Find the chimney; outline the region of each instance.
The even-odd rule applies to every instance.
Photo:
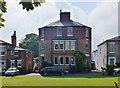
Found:
[[[16,38],[16,31],[13,32],[15,33],[11,36],[11,40],[13,47],[15,47],[17,43],[15,42],[17,41]]]
[[[62,10],[60,10],[60,21],[69,21],[70,19],[70,12],[62,12]]]

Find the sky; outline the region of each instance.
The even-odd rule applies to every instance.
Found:
[[[11,35],[13,34],[14,30],[17,32],[17,45],[19,45],[21,39],[24,39],[26,34],[33,33],[39,34],[38,33],[38,28],[42,27],[52,22],[59,20],[59,14],[61,8],[62,10],[63,11],[70,11],[71,13],[71,19],[78,22],[83,24],[92,28],[92,50],[93,50],[97,49],[97,45],[101,43],[107,39],[109,39],[118,35],[118,0],[46,0],[46,3],[42,4],[42,6],[36,8],[32,11],[27,12],[26,10],[23,10],[21,5],[19,5],[19,1],[17,0],[6,0],[7,4],[7,13],[4,14],[3,18],[6,20],[4,24],[5,24],[5,27],[2,27],[0,30],[0,39],[1,39],[7,42],[11,43]]]

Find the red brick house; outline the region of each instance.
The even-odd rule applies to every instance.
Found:
[[[16,46],[17,43],[16,42],[17,38],[16,40],[16,31],[13,32],[15,33],[11,36],[12,42],[12,49],[11,47],[8,51],[8,61],[7,65],[8,63],[8,68],[11,67],[13,67],[14,65],[14,67],[26,69],[26,72],[32,72],[33,68],[33,60],[34,56],[32,52],[25,49],[19,48],[21,47]]]
[[[74,51],[78,50],[84,53],[87,57],[87,62],[90,63],[91,59],[91,28],[80,23],[74,21],[70,19],[70,12],[62,12],[62,10],[60,10],[60,20],[59,20],[48,25],[43,27],[39,28],[39,61],[39,65],[41,66],[44,60],[50,63],[54,66],[63,69],[67,69],[68,71],[71,65],[74,66],[75,64],[75,57],[73,56],[74,52]]]

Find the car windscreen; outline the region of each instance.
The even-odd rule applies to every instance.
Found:
[[[14,71],[16,69],[8,69],[8,71]]]

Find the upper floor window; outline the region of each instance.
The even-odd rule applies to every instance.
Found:
[[[71,50],[75,50],[75,41],[71,41]]]
[[[66,41],[65,44],[65,50],[69,50],[69,41]]]
[[[41,37],[44,37],[44,29],[41,29]]]
[[[41,49],[44,49],[44,39],[41,39]]]
[[[14,56],[19,56],[19,52],[18,51],[14,51]]]
[[[109,45],[109,52],[111,53],[115,53],[115,42],[110,42]]]
[[[67,35],[70,36],[74,35],[73,34],[73,32],[72,27],[68,27],[67,31]]]
[[[89,37],[89,28],[86,28],[86,37]]]
[[[55,41],[54,44],[54,50],[58,50],[58,41]]]
[[[63,28],[59,27],[57,29],[57,36],[62,36],[62,29]]]
[[[64,42],[62,41],[60,41],[60,50],[64,50]]]
[[[86,39],[86,49],[89,49],[89,41],[90,40]]]

